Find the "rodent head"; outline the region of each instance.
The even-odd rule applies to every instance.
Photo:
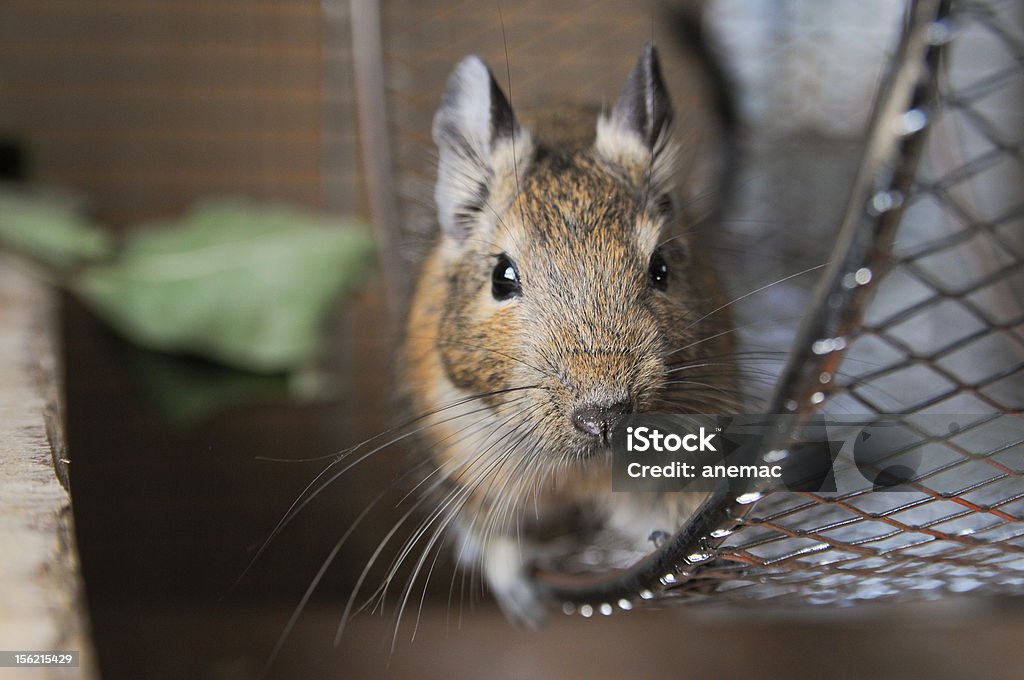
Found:
[[[717,408],[714,389],[695,388],[672,370],[707,356],[710,319],[705,320],[710,295],[703,289],[707,267],[693,256],[687,225],[674,204],[680,153],[671,133],[672,110],[653,46],[644,51],[613,110],[599,117],[589,143],[551,145],[521,126],[491,72],[479,58],[467,57],[454,70],[432,128],[440,157],[436,193],[442,236],[439,251],[447,289],[439,316],[437,348],[447,376],[455,386],[471,394],[490,394],[486,401],[496,414],[538,441],[546,453],[562,460],[582,460],[606,443],[611,422],[618,414],[663,409],[702,411]],[[697,385],[708,387],[706,369]]]

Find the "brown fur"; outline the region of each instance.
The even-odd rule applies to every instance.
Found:
[[[429,415],[423,443],[440,472],[461,494],[452,511],[482,551],[495,536],[516,536],[521,546],[537,538],[547,513],[553,518],[571,508],[601,509],[605,502],[632,503],[634,513],[655,515],[651,525],[673,532],[701,500],[694,494],[635,495],[610,493],[609,449],[575,429],[570,414],[581,405],[629,400],[638,412],[722,412],[736,409],[728,314],[720,310],[714,273],[680,217],[665,214],[666,201],[650,178],[652,160],[638,168],[628,163],[634,148],[613,157],[594,146],[596,113],[583,107],[564,106],[535,118],[532,141],[521,145],[511,167],[523,169],[492,178],[478,226],[465,238],[445,234],[423,266],[409,315],[404,356],[405,383],[415,412]],[[523,296],[499,302],[491,295],[491,272],[503,252],[518,266]],[[670,269],[667,291],[651,288],[646,275],[653,250],[659,246]],[[648,540],[645,535],[630,537],[637,546]],[[669,369],[688,365],[697,367],[668,374]],[[523,526],[539,527],[533,539]]]

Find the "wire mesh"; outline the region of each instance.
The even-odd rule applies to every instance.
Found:
[[[1022,172],[1020,104],[1024,93],[1024,50],[1019,9],[1007,3],[962,2],[939,30],[951,29],[953,38],[939,73],[939,105],[933,116],[931,133],[891,249],[891,265],[866,306],[861,323],[844,342],[850,345],[834,376],[835,392],[823,407],[826,413],[905,414],[904,423],[919,436],[915,451],[895,451],[892,459],[912,453],[923,460],[910,482],[912,493],[877,490],[869,483],[844,494],[775,494],[758,503],[718,551],[719,562],[666,594],[685,596],[698,581],[720,581],[714,597],[847,604],[856,600],[961,593],[1020,593],[1024,588],[1024,425],[1020,418],[1024,389],[1024,294],[1021,252]],[[942,432],[928,427],[928,414],[957,414],[957,427]]]

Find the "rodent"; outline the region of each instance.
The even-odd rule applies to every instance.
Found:
[[[464,568],[479,569],[508,618],[527,624],[538,623],[545,610],[529,580],[529,566],[544,555],[550,536],[566,530],[611,532],[638,553],[650,550],[650,536],[677,531],[704,498],[696,493],[652,494],[611,493],[608,438],[615,418],[633,412],[733,412],[738,406],[728,310],[721,308],[718,283],[680,199],[679,170],[691,159],[673,132],[673,110],[654,45],[646,45],[617,102],[607,113],[574,105],[556,106],[523,125],[484,61],[471,55],[454,67],[431,131],[439,152],[436,192],[440,238],[422,268],[408,314],[401,370],[412,407],[424,421],[421,445],[432,466],[433,530],[454,535],[457,560]]]

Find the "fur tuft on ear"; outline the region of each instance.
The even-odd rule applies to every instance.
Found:
[[[458,238],[466,237],[477,224],[486,204],[493,206],[499,190],[519,173],[515,165],[524,163],[531,153],[528,131],[520,128],[510,105],[485,63],[478,56],[468,56],[458,64],[449,78],[441,105],[433,120],[432,134],[439,151],[438,175],[435,194],[440,224],[445,234]]]
[[[653,44],[648,43],[631,73],[618,100],[610,114],[603,114],[598,120],[595,146],[598,156],[636,186],[653,184],[652,189],[659,191],[668,191],[674,173],[677,153],[671,140],[671,128],[673,112],[670,98],[662,77],[658,54]]]

